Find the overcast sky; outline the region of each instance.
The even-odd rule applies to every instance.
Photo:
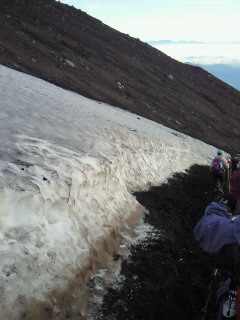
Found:
[[[210,41],[219,41],[223,42],[230,41],[240,41],[240,25],[239,21],[240,7],[240,0],[142,0],[61,0],[61,2],[74,6],[86,12],[90,15],[97,18],[106,24],[122,32],[145,41],[169,39],[175,41],[183,40]]]

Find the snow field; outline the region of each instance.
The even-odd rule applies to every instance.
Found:
[[[113,258],[113,254],[126,255],[126,242],[138,241],[147,234],[147,227],[143,223],[142,217],[146,211],[135,199],[131,192],[145,190],[151,186],[163,184],[174,172],[182,172],[194,164],[209,164],[216,151],[214,147],[146,119],[114,107],[86,98],[25,74],[0,66],[0,114],[2,138],[0,144],[0,250],[1,254],[0,267],[0,315],[5,318],[16,317],[30,301],[49,301],[53,305],[53,298],[49,298],[49,294],[57,288],[66,288],[74,277],[78,274],[81,283],[86,283],[92,275],[104,268],[113,268],[117,265]],[[83,304],[80,311],[84,313],[86,308]]]

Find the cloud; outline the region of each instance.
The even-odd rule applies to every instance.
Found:
[[[154,45],[157,49],[163,52],[175,59],[181,62],[185,62],[187,61],[194,64],[212,65],[217,64],[225,64],[240,67],[240,43],[187,43],[189,42],[182,43],[177,43],[171,42],[170,44]]]

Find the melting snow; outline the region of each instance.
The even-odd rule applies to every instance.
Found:
[[[1,123],[0,158],[0,250],[1,254],[0,269],[0,292],[1,318],[12,316],[21,310],[24,301],[47,299],[47,294],[55,288],[67,286],[69,280],[78,272],[91,264],[91,272],[97,273],[104,263],[109,266],[114,259],[106,258],[106,254],[123,254],[122,239],[131,243],[134,239],[139,239],[147,234],[146,226],[135,228],[141,221],[141,217],[146,210],[139,204],[131,193],[135,191],[145,190],[154,185],[159,185],[164,182],[175,172],[182,172],[194,164],[208,164],[215,153],[214,147],[151,121],[109,105],[88,99],[72,92],[67,91],[34,77],[0,66],[0,117]]]

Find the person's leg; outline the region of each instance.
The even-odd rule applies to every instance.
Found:
[[[222,188],[222,180],[219,176],[217,179],[216,185],[217,189],[218,189]]]
[[[220,186],[219,189],[221,189],[222,192],[225,187],[226,177],[225,176],[225,172],[220,174],[219,175]]]
[[[215,173],[211,173],[212,177],[213,185],[214,190],[218,190],[221,185],[221,181],[219,179],[219,175]]]
[[[238,215],[240,215],[240,200],[238,200],[236,205],[233,211],[233,214]]]

